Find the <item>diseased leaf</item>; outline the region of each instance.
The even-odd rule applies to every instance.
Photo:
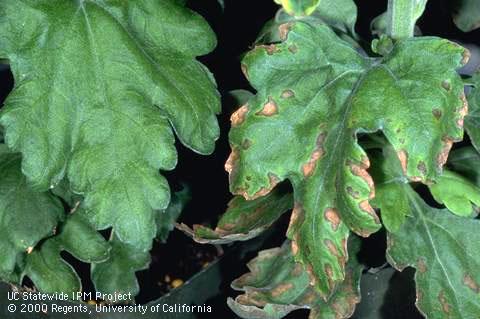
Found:
[[[468,32],[476,29],[480,27],[480,2],[477,0],[452,0],[453,19],[457,27],[464,32]]]
[[[477,253],[480,236],[478,232],[480,225],[479,220],[460,217],[445,209],[436,209],[428,206],[418,194],[407,184],[401,182],[402,173],[401,169],[397,169],[396,173],[399,178],[391,184],[397,186],[396,190],[390,190],[404,193],[408,200],[409,206],[409,213],[401,227],[395,232],[388,232],[387,256],[388,262],[398,270],[402,270],[408,266],[416,268],[415,278],[417,293],[417,307],[426,317],[435,319],[446,318],[473,318],[480,313],[480,289],[478,285],[480,281],[480,275],[477,270],[480,265],[480,258]],[[395,161],[401,166],[395,156],[389,156],[390,152],[385,152],[382,161]],[[379,206],[383,214],[384,202],[380,202]]]
[[[60,201],[48,192],[39,193],[34,191],[28,184],[21,171],[21,155],[9,153],[5,145],[0,144],[0,249],[1,253],[0,264],[0,276],[3,280],[19,282],[20,278],[20,271],[17,267],[17,263],[27,251],[32,251],[39,241],[53,234],[58,222],[63,218],[64,210]]]
[[[139,291],[139,286],[135,272],[148,268],[150,261],[150,256],[149,252],[143,252],[130,245],[123,243],[113,234],[109,242],[112,248],[110,258],[104,262],[93,264],[91,274],[92,280],[95,286],[96,291],[109,294],[118,293],[137,295]]]
[[[349,250],[352,257],[346,267],[346,279],[339,286],[328,302],[324,302],[309,283],[309,276],[301,264],[295,262],[288,240],[282,247],[262,251],[248,265],[250,272],[235,280],[232,284],[232,288],[245,292],[234,299],[228,298],[228,304],[233,311],[242,318],[256,319],[271,318],[280,318],[297,309],[311,309],[309,319],[336,319],[349,318],[353,314],[356,305],[360,300],[360,276],[363,267],[358,263],[355,256],[359,248],[359,240],[352,236]]]
[[[188,186],[184,186],[182,190],[177,192],[173,194],[171,200],[167,209],[161,212],[156,216],[157,228],[157,237],[162,243],[166,242],[170,233],[175,227],[175,223],[180,216],[185,207],[191,199],[191,194],[190,190]]]
[[[471,140],[474,147],[480,152],[480,73],[476,73],[470,80],[476,85],[471,90],[468,96],[469,107],[469,111],[467,116],[465,120],[465,128]]]
[[[249,201],[240,196],[236,196],[229,202],[228,207],[225,213],[220,219],[216,228],[212,229],[201,225],[194,225],[193,230],[183,223],[178,228],[193,238],[196,242],[203,243],[225,244],[237,241],[244,241],[258,236],[271,226],[279,217],[293,206],[292,194],[279,189],[276,189],[265,196]]]
[[[29,277],[38,289],[44,293],[71,293],[81,291],[81,284],[80,279],[72,266],[67,263],[59,254],[65,250],[81,261],[89,263],[103,262],[108,258],[110,249],[108,244],[105,240],[88,222],[81,210],[70,215],[64,224],[60,227],[58,235],[45,240],[40,247],[27,256],[25,266],[24,275]]]
[[[369,202],[374,196],[373,182],[367,171],[370,163],[365,152],[357,143],[356,133],[382,130],[400,158],[402,167],[410,180],[426,182],[434,180],[445,162],[453,142],[461,140],[463,135],[463,119],[467,109],[462,80],[455,71],[469,58],[463,48],[449,41],[433,37],[415,38],[399,41],[387,56],[376,60],[364,57],[325,25],[298,21],[280,26],[283,43],[256,47],[243,59],[243,70],[258,94],[232,115],[232,129],[230,133],[232,152],[226,164],[232,193],[253,199],[266,195],[279,182],[289,179],[294,188],[295,207],[288,233],[296,259],[307,267],[320,294],[326,299],[344,277],[344,264],[348,257],[346,245],[350,230],[365,237],[379,229],[379,220]]]
[[[5,129],[5,140],[9,147],[22,153],[22,170],[37,189],[44,190],[55,186],[66,174],[75,193],[85,196],[84,206],[92,223],[99,229],[113,227],[121,240],[145,251],[149,249],[156,232],[155,213],[167,207],[170,197],[168,183],[157,171],[174,169],[177,160],[172,127],[183,144],[202,154],[211,153],[220,131],[215,116],[221,109],[213,78],[204,66],[196,61],[194,57],[210,52],[216,44],[215,36],[207,24],[200,16],[185,8],[180,1],[169,0],[155,1],[144,0],[134,1],[107,0],[98,1],[28,0],[5,0],[0,2],[0,57],[8,59],[15,79],[15,88],[8,98],[0,118],[0,123]]]
[[[433,196],[437,202],[443,204],[452,212],[460,216],[467,217],[476,215],[480,206],[480,188],[462,176],[451,171],[445,170],[442,175],[437,179],[436,183],[429,186]],[[473,204],[477,207],[475,210]]]

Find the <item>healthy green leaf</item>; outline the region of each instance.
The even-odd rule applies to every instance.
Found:
[[[197,242],[202,243],[224,244],[236,241],[244,241],[258,236],[271,226],[279,217],[293,206],[292,194],[279,189],[275,189],[268,195],[249,201],[240,196],[236,196],[229,202],[228,207],[225,213],[220,219],[217,226],[214,230],[210,228],[200,225],[194,225],[193,230],[184,224],[180,224],[179,228]]]
[[[392,188],[391,192],[404,193],[408,201],[409,208],[408,215],[399,229],[394,232],[388,232],[388,239],[387,258],[392,266],[401,271],[408,266],[416,268],[417,306],[426,317],[435,319],[446,318],[474,318],[480,311],[479,285],[480,275],[477,270],[480,265],[480,257],[476,253],[479,249],[480,236],[478,232],[480,221],[473,219],[456,216],[446,209],[435,209],[426,204],[420,196],[409,185],[402,182],[402,172],[400,163],[387,148],[380,160],[391,164],[380,164],[379,167],[397,167],[396,171],[391,171],[391,175],[396,174],[397,178],[390,181]],[[390,208],[379,201],[379,205],[383,217],[384,209]],[[384,183],[388,180],[376,180],[377,183]],[[392,162],[398,163],[393,166]]]
[[[460,173],[471,181],[477,186],[480,187],[480,154],[472,147],[464,147],[452,151],[449,157],[448,161],[448,165],[456,172]]]
[[[249,102],[232,115],[232,129],[230,133],[232,152],[226,164],[232,192],[253,200],[266,194],[279,182],[289,178],[294,188],[295,207],[288,233],[297,260],[302,262],[312,272],[312,279],[323,297],[328,297],[344,277],[344,263],[348,258],[346,244],[350,229],[362,236],[367,236],[380,228],[379,220],[369,202],[374,196],[373,182],[366,170],[369,166],[368,156],[356,141],[356,133],[382,130],[401,160],[402,167],[409,179],[424,182],[434,180],[441,170],[453,142],[461,140],[463,135],[463,118],[466,112],[467,103],[463,93],[463,82],[454,70],[466,62],[467,56],[463,48],[449,41],[433,37],[417,38],[399,41],[389,54],[381,59],[375,60],[364,57],[325,25],[300,21],[280,26],[283,43],[257,47],[244,58],[243,68],[251,83],[258,92]]]
[[[157,171],[173,169],[177,161],[172,128],[185,145],[202,154],[211,153],[220,131],[215,116],[221,109],[213,78],[204,66],[196,61],[194,57],[210,52],[216,44],[215,36],[207,24],[200,16],[185,8],[181,1],[168,0],[154,1],[87,0],[83,1],[43,0],[5,0],[0,2],[0,57],[9,59],[15,81],[15,89],[8,98],[0,118],[0,123],[5,129],[5,140],[9,147],[22,153],[22,170],[37,189],[44,190],[54,186],[67,174],[74,191],[85,196],[84,205],[91,221],[99,230],[113,227],[121,240],[145,251],[149,249],[156,233],[155,213],[167,207],[170,196],[167,181]]]
[[[66,251],[81,261],[89,263],[95,263],[102,262],[108,259],[110,248],[108,244],[105,240],[89,223],[84,216],[84,212],[79,210],[67,217],[67,221],[60,227],[58,235],[50,238],[43,242],[40,247],[27,256],[24,275],[29,277],[40,291],[47,293],[72,293],[81,291],[81,283],[80,279],[72,266],[62,259],[60,255],[61,251]]]
[[[445,170],[442,175],[437,180],[435,184],[429,185],[430,190],[436,201],[444,205],[452,212],[460,216],[467,217],[476,215],[480,206],[480,188],[462,176],[451,171]],[[477,207],[475,210],[473,204]]]
[[[1,253],[0,264],[0,278],[5,280],[19,282],[21,274],[17,268],[17,262],[27,251],[31,252],[40,240],[53,234],[58,222],[63,218],[64,210],[60,201],[48,192],[39,193],[34,191],[28,184],[21,171],[21,155],[9,153],[5,145],[0,144],[0,249]]]
[[[148,267],[150,263],[150,253],[140,251],[133,246],[123,243],[113,234],[110,241],[111,249],[110,258],[104,262],[93,264],[92,267],[91,276],[95,286],[96,291],[107,294],[121,293],[137,295],[139,291],[139,285],[135,273]]]
[[[465,120],[465,128],[475,148],[480,152],[480,73],[476,73],[471,79],[471,80],[475,85],[468,94],[469,110],[468,114]]]
[[[453,19],[458,28],[464,32],[468,32],[476,29],[480,27],[480,2],[476,0],[452,0]]]
[[[290,243],[286,242],[282,247],[261,251],[256,258],[249,262],[248,267],[250,272],[235,280],[232,284],[232,288],[245,292],[234,300],[229,297],[228,302],[231,309],[242,318],[257,319],[270,318],[280,318],[297,309],[311,309],[309,319],[336,319],[349,318],[353,314],[356,305],[360,300],[360,276],[363,267],[359,264],[355,257],[359,247],[359,241],[355,239],[355,243],[350,243],[350,253],[353,257],[347,265],[345,281],[339,286],[328,302],[324,302],[309,283],[309,276],[301,264],[295,262],[290,247]]]
[[[162,243],[166,242],[170,233],[174,228],[177,220],[180,216],[185,207],[191,199],[191,194],[190,190],[188,186],[184,186],[182,190],[172,194],[171,200],[167,209],[161,212],[156,216],[157,228],[157,237]]]

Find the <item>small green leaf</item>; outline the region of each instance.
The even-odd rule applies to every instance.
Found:
[[[120,293],[126,294],[130,293],[134,296],[138,294],[139,290],[138,283],[135,272],[148,268],[150,261],[150,256],[149,252],[144,252],[140,251],[133,246],[123,243],[113,234],[109,242],[112,248],[109,259],[103,262],[92,264],[91,276],[95,286],[96,291],[107,294]]]
[[[476,29],[480,27],[480,2],[477,0],[452,0],[453,19],[458,28],[464,32],[469,32]]]
[[[453,142],[463,138],[462,122],[467,105],[464,95],[464,85],[456,71],[466,60],[465,49],[447,40],[432,37],[416,38],[398,41],[388,55],[376,60],[363,56],[325,25],[312,22],[298,21],[280,26],[283,43],[258,46],[246,55],[243,61],[243,68],[257,94],[232,115],[232,128],[230,132],[231,154],[226,164],[230,177],[230,191],[251,200],[266,195],[280,182],[287,179],[293,184],[295,205],[288,233],[294,244],[296,259],[312,269],[316,286],[323,297],[327,298],[344,278],[344,262],[347,256],[345,245],[351,230],[362,236],[367,236],[380,229],[380,222],[369,202],[375,195],[373,182],[367,171],[370,163],[366,153],[357,142],[357,133],[382,131],[400,159],[402,169],[409,180],[428,182],[435,180],[446,160]]]
[[[480,188],[462,176],[451,171],[445,170],[441,176],[437,179],[436,183],[429,186],[431,192],[436,201],[444,205],[452,212],[457,215],[465,217],[474,216],[478,213],[478,207],[480,207]],[[476,210],[472,204],[474,204],[477,208]]]
[[[220,131],[215,117],[220,110],[219,96],[213,76],[194,58],[209,52],[216,46],[215,35],[202,17],[183,6],[184,1],[169,0],[155,1],[146,0],[124,1],[5,0],[0,2],[0,57],[8,59],[15,79],[15,88],[8,98],[0,115],[0,124],[4,127],[6,144],[12,149],[22,153],[22,170],[37,189],[46,191],[67,176],[74,192],[85,197],[83,204],[90,220],[99,229],[114,228],[120,240],[148,251],[156,234],[155,214],[168,206],[170,195],[168,183],[158,170],[173,170],[177,161],[174,131],[183,144],[201,154],[211,154]]]
[[[172,194],[171,200],[167,209],[163,211],[158,213],[156,217],[157,227],[157,237],[162,243],[166,242],[170,233],[175,227],[175,223],[180,216],[183,211],[185,207],[191,199],[191,194],[190,190],[188,186],[184,186],[182,190]]]
[[[454,171],[459,173],[473,182],[476,186],[480,187],[480,154],[472,147],[464,147],[457,149],[453,150],[450,155],[448,160],[448,164]]]
[[[278,319],[297,309],[311,309],[309,319],[320,319],[333,318],[337,319],[350,318],[354,311],[356,305],[360,300],[360,276],[363,267],[358,263],[356,256],[359,246],[359,240],[352,236],[349,247],[351,257],[346,269],[346,278],[327,302],[323,301],[310,284],[309,276],[301,264],[295,262],[291,249],[291,244],[288,240],[282,247],[261,251],[256,258],[247,264],[250,272],[235,280],[232,284],[232,288],[245,292],[234,299],[228,298],[228,304],[233,311],[242,318],[273,319]]]
[[[267,195],[250,201],[245,200],[242,196],[236,196],[229,202],[227,210],[219,221],[217,226],[214,230],[201,225],[194,225],[193,230],[184,224],[180,225],[179,228],[194,239],[198,243],[206,243],[223,244],[238,241],[244,241],[258,236],[271,226],[283,213],[292,208],[293,204],[292,194],[276,189]]]
[[[0,278],[9,278],[15,272],[14,278],[19,279],[18,272],[16,270],[17,260],[22,257],[18,256],[32,250],[40,240],[53,234],[58,222],[63,218],[64,210],[60,201],[51,194],[47,192],[35,192],[28,184],[21,171],[21,155],[9,153],[4,145],[0,143],[0,249],[2,256],[0,259]]]
[[[80,279],[72,266],[62,259],[60,255],[61,251],[66,251],[81,261],[89,263],[104,262],[109,256],[110,247],[103,237],[90,225],[84,216],[83,212],[79,210],[69,216],[64,224],[60,227],[58,235],[48,239],[40,245],[40,247],[27,256],[24,275],[29,277],[40,291],[47,293],[72,293],[81,291],[81,284]]]

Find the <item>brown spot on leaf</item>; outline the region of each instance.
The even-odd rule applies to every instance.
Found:
[[[451,85],[449,80],[444,80],[441,85],[443,89],[447,90],[445,91],[450,91],[451,89]]]
[[[303,223],[304,219],[304,210],[301,204],[295,201],[294,206],[290,219],[289,225],[288,227],[287,234],[295,234],[297,231],[299,226]]]
[[[26,254],[31,254],[33,252],[34,248],[30,246],[31,247],[28,247],[26,251],[28,253]]]
[[[368,168],[370,164],[368,160],[368,158],[365,159],[367,160],[363,160],[362,165],[358,165],[350,162],[346,164],[350,166],[351,173],[361,178],[366,182],[370,190],[369,198],[371,199],[375,197],[375,190],[374,183],[372,177],[368,174],[367,169]]]
[[[291,247],[292,253],[294,256],[298,254],[299,250],[298,243],[297,244],[298,238],[297,233],[294,237],[294,238],[291,243]]]
[[[463,128],[464,124],[464,119],[465,117],[468,113],[468,102],[466,98],[464,93],[462,93],[460,97],[460,98],[462,101],[462,107],[458,110],[459,118],[457,121],[457,127],[459,128]]]
[[[247,150],[251,145],[252,144],[251,140],[248,139],[244,139],[241,145],[244,150]]]
[[[232,151],[229,156],[225,164],[225,169],[230,175],[231,176],[235,170],[236,168],[237,161],[238,161],[240,156],[239,155],[238,149],[234,147],[232,147]]]
[[[352,187],[348,186],[346,189],[347,192],[352,198],[357,199],[359,198],[359,193],[358,191],[354,191]]]
[[[329,239],[325,239],[324,242],[329,252],[336,257],[341,265],[345,265],[346,261],[346,256],[338,251],[337,247],[334,243],[334,242]]]
[[[280,38],[283,42],[284,41],[287,39],[288,35],[293,24],[291,23],[286,23],[279,26],[279,32]]]
[[[327,278],[328,286],[330,290],[334,288],[334,284],[333,271],[332,266],[329,264],[325,264],[324,268],[325,272]]]
[[[264,106],[262,110],[256,113],[256,115],[270,116],[274,115],[278,113],[278,108],[276,104],[271,97],[269,97],[267,102]]]
[[[407,170],[408,154],[405,150],[401,150],[397,152],[397,155],[399,159],[402,169],[403,172],[406,176],[407,174]]]
[[[416,267],[419,272],[421,273],[425,273],[427,271],[427,267],[425,262],[421,257],[417,262],[417,267]]]
[[[285,284],[281,284],[272,289],[271,293],[272,297],[278,297],[284,294],[290,290],[294,287],[292,283],[283,283]]]
[[[288,49],[290,52],[294,54],[297,53],[298,49],[296,45],[293,44],[289,46]]]
[[[246,105],[241,106],[238,110],[233,113],[230,118],[231,124],[234,127],[236,127],[240,125],[244,122],[246,115],[248,112],[249,111],[248,104],[244,104]]]
[[[439,109],[436,108],[432,110],[432,113],[434,117],[438,120],[440,119],[442,115],[442,111]]]
[[[420,171],[423,176],[425,176],[427,173],[427,171],[425,163],[423,161],[419,161],[418,166],[417,164],[417,169]]]
[[[247,65],[242,63],[241,66],[242,73],[243,73],[247,80],[248,79],[249,79],[248,69]]]
[[[441,167],[447,162],[448,156],[453,144],[453,140],[449,137],[445,137],[442,139],[443,143],[443,147],[440,153],[437,157],[437,164],[440,168]]]
[[[462,59],[461,61],[462,65],[466,65],[470,59],[471,55],[469,50],[465,48],[464,47],[464,52],[462,54]]]
[[[480,292],[480,288],[478,284],[475,281],[469,274],[465,274],[463,279],[463,283],[472,290],[476,293],[479,294]]]
[[[317,280],[311,264],[307,264],[306,267],[306,271],[309,276],[310,281],[310,285],[314,287],[317,282]]]
[[[326,220],[330,223],[333,231],[335,231],[337,230],[339,226],[341,221],[338,212],[333,208],[327,208],[325,211],[324,216]]]
[[[289,98],[294,97],[294,92],[291,90],[287,89],[282,92],[281,97],[285,99]]]
[[[272,55],[280,51],[276,45],[275,44],[272,44],[268,45],[260,45],[259,47],[263,48],[267,53],[268,55]]]
[[[266,195],[271,192],[271,191],[280,181],[276,175],[270,173],[268,174],[269,178],[269,184],[267,187],[263,187],[255,193],[253,195],[249,195],[247,191],[244,189],[237,189],[234,194],[241,195],[247,200],[253,200],[257,198],[262,197]],[[232,173],[231,172],[230,177],[232,177]],[[235,166],[233,163],[233,167],[235,168]],[[230,161],[230,156],[229,159]],[[227,162],[228,164],[228,159]],[[227,163],[226,166],[227,168]]]
[[[316,167],[318,161],[324,154],[323,146],[323,142],[324,142],[326,137],[326,133],[325,132],[321,132],[318,136],[316,142],[316,146],[310,158],[307,163],[306,163],[302,166],[302,170],[304,177],[310,177],[313,173]]]
[[[379,218],[378,217],[374,210],[368,201],[369,200],[366,200],[359,203],[359,206],[362,211],[366,212],[371,216],[372,216],[375,221],[376,224],[380,224]]]
[[[441,304],[443,312],[447,314],[451,313],[450,312],[450,306],[447,299],[446,298],[443,290],[439,293],[438,298]]]

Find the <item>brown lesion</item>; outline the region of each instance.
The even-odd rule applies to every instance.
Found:
[[[462,54],[462,59],[461,61],[462,65],[466,65],[470,59],[471,55],[470,51],[468,49],[464,48],[464,50]]]
[[[305,214],[303,207],[300,203],[296,202],[295,201],[294,206],[294,207],[292,211],[288,228],[287,233],[287,234],[291,234],[296,233],[296,232],[301,224],[303,223]]]
[[[352,174],[361,178],[366,182],[370,190],[369,199],[373,199],[375,196],[375,191],[374,182],[372,178],[367,171],[370,165],[369,161],[367,157],[364,157],[360,165],[350,162],[346,163],[350,168]]]
[[[461,129],[464,127],[464,119],[465,117],[468,113],[468,102],[464,93],[462,91],[462,93],[460,96],[461,102],[462,100],[462,105],[460,109],[457,111],[459,115],[459,117],[456,124],[457,124],[457,127]]]
[[[443,290],[439,292],[438,299],[441,305],[442,309],[444,313],[449,314],[450,312],[450,304],[449,304],[447,299],[446,299],[444,291]]]
[[[232,127],[236,127],[242,124],[245,120],[247,114],[249,110],[249,108],[248,104],[246,104],[242,106],[236,111],[231,115],[230,119]]]
[[[260,111],[254,114],[262,116],[268,116],[266,117],[272,116],[278,113],[278,107],[274,100],[270,97],[269,96],[267,103],[265,103],[261,111]]]
[[[262,188],[252,195],[250,195],[246,189],[238,188],[235,192],[236,195],[240,195],[242,196],[247,200],[253,200],[266,195],[270,193],[273,189],[280,181],[280,179],[275,175],[271,173],[268,174],[269,180],[269,185]],[[234,168],[233,167],[232,172],[234,172],[235,166],[235,164],[233,164]],[[232,173],[230,173],[230,177],[232,178]],[[227,163],[226,166],[227,168]]]
[[[379,218],[375,212],[375,211],[371,205],[370,204],[368,200],[365,200],[359,203],[359,205],[360,209],[365,212],[369,214],[374,220],[376,224],[380,224],[380,222]]]
[[[281,94],[281,97],[285,99],[287,99],[295,96],[294,92],[292,90],[288,89],[284,90]]]
[[[284,294],[295,287],[294,286],[292,283],[284,283],[282,284],[281,284],[272,289],[271,294],[272,297],[276,298]]]
[[[423,274],[424,273],[427,271],[427,267],[425,262],[424,259],[420,258],[421,259],[418,259],[416,267],[419,272]]]
[[[341,222],[341,220],[340,218],[337,210],[333,208],[327,208],[324,213],[324,217],[326,221],[328,221],[331,225],[333,231],[337,231]]]
[[[268,55],[272,55],[278,52],[280,52],[280,49],[275,44],[272,44],[268,45],[260,45],[256,47],[264,49],[267,53]]]
[[[479,294],[480,292],[480,288],[479,286],[472,277],[471,275],[467,274],[465,274],[463,279],[463,283],[469,288],[477,294]]]
[[[442,149],[438,155],[436,160],[437,162],[438,167],[443,167],[445,163],[446,163],[451,149],[453,145],[453,139],[447,136],[447,137],[442,138],[442,141],[443,145]]]
[[[316,145],[314,150],[311,155],[309,160],[304,164],[302,166],[302,173],[305,178],[312,176],[317,165],[317,162],[322,158],[325,153],[323,147],[323,145],[327,135],[326,132],[321,132],[318,136],[316,141]]]
[[[397,152],[397,156],[400,162],[401,167],[404,174],[405,175],[407,175],[408,161],[408,152],[407,154],[406,150],[402,149]]]
[[[289,22],[290,23],[285,23],[279,26],[279,35],[281,40],[283,41],[287,40],[288,36],[288,34],[290,31],[293,25],[293,23]]]

